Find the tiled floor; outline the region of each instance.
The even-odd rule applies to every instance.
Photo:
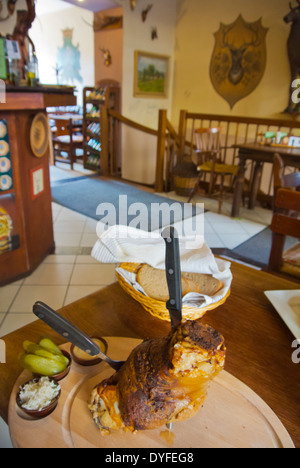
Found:
[[[102,287],[115,281],[115,265],[102,265],[95,261],[89,254],[97,238],[96,233],[96,221],[87,218],[53,203],[54,229],[55,242],[58,254],[48,256],[42,264],[27,278],[4,287],[0,288],[0,336],[3,336],[35,319],[32,313],[32,306],[37,299],[47,303],[53,308],[57,309],[91,293]]]
[[[97,238],[96,231],[96,221],[54,203],[53,206],[54,231],[56,247],[55,255],[49,255],[32,275],[22,280],[0,288],[0,338],[36,319],[32,312],[32,306],[37,299],[44,302],[56,309],[83,297],[115,281],[115,265],[105,265],[97,263],[90,255],[91,250]],[[205,199],[205,208],[213,210],[205,213],[205,238],[208,246],[218,248],[222,247],[231,249],[252,237],[263,229],[269,224],[270,213],[265,210],[255,210],[255,215],[251,212],[252,220],[247,212],[248,218],[235,219],[213,212],[215,207]],[[0,417],[0,447],[7,447],[11,446],[7,427]],[[65,176],[56,169],[50,173],[53,179]],[[74,176],[78,176],[81,170],[79,167],[78,172],[74,172]],[[175,198],[175,194],[168,194],[168,196]]]

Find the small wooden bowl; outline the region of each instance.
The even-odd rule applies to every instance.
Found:
[[[16,402],[19,408],[25,413],[29,416],[35,419],[41,419],[47,416],[53,412],[57,405],[61,394],[61,388],[58,395],[48,406],[47,406],[40,410],[29,410],[23,407],[20,398],[20,389],[18,392],[16,398]],[[22,387],[26,385],[31,382],[36,382],[40,379],[39,378],[35,378],[25,383]]]
[[[70,354],[66,351],[65,350],[61,350],[65,357],[66,356],[69,360],[69,364],[67,368],[63,371],[61,373],[48,377],[50,378],[56,382],[58,382],[65,378],[68,374],[69,374],[72,362],[72,358]],[[33,373],[34,378],[39,378],[43,375],[34,373],[34,375]]]
[[[96,356],[94,359],[82,359],[75,355],[74,350],[75,347],[72,343],[70,351],[75,362],[83,366],[93,366],[102,362],[102,359]],[[91,339],[92,339],[101,341],[104,345],[105,349],[104,348],[104,353],[106,354],[108,346],[107,342],[102,338],[100,337],[96,337],[91,337]]]

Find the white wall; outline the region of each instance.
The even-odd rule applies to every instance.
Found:
[[[76,47],[79,43],[80,59],[80,74],[83,79],[82,83],[76,80],[72,83],[62,83],[76,86],[77,90],[77,104],[82,106],[82,91],[85,86],[94,86],[95,81],[94,52],[94,35],[93,28],[88,25],[93,25],[93,13],[78,7],[65,3],[66,8],[56,13],[49,13],[38,15],[30,31],[30,36],[35,44],[39,63],[40,80],[42,84],[56,84],[56,77],[54,68],[56,68],[58,48],[63,47],[63,35],[62,31],[67,28],[74,29],[72,42]]]
[[[175,77],[173,100],[172,120],[174,125],[178,123],[180,110],[185,109],[191,112],[197,112],[257,117],[282,118],[282,113],[288,102],[290,75],[287,51],[287,40],[291,26],[283,22],[283,18],[289,11],[289,2],[281,0],[212,0],[208,1],[194,0],[180,0],[178,3],[175,58]],[[229,104],[215,91],[210,79],[210,64],[215,42],[214,33],[220,28],[220,23],[231,24],[241,14],[247,22],[253,22],[262,18],[262,25],[269,29],[266,37],[267,57],[266,69],[263,78],[255,90],[248,96],[237,103],[231,111]],[[296,0],[293,5],[297,4]]]
[[[142,22],[141,13],[149,4],[149,0],[139,0],[134,11],[131,11],[129,1],[118,1],[124,7],[123,68],[122,101],[122,114],[126,117],[154,129],[158,129],[158,117],[159,109],[167,109],[171,116],[172,104],[173,80],[173,62],[172,57],[174,52],[175,42],[176,0],[153,0],[153,9],[149,12],[146,22]],[[123,126],[122,135],[122,174],[124,179],[149,184],[153,184],[155,180],[156,158],[156,138]],[[133,93],[134,79],[134,53],[137,50],[171,56],[171,62],[169,95],[167,99],[140,98],[134,97]],[[158,32],[158,39],[151,41],[151,27],[156,25]]]

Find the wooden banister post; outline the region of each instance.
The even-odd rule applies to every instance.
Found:
[[[100,166],[102,175],[106,176],[109,175],[109,154],[108,141],[109,137],[108,134],[109,130],[108,119],[108,113],[106,105],[100,105],[100,129],[101,127],[100,138],[101,147],[100,156]]]
[[[179,143],[178,158],[178,162],[182,161],[184,154],[185,143],[186,135],[187,115],[187,111],[185,110],[181,110],[180,113],[179,126],[178,131]]]
[[[166,134],[167,128],[167,110],[159,110],[158,136],[157,143],[157,154],[156,169],[155,192],[164,192],[164,177],[165,155]]]

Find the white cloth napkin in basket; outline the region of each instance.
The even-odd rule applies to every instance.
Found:
[[[161,269],[165,269],[165,242],[160,233],[156,232],[151,233],[125,226],[117,225],[119,226],[113,226],[103,233],[97,241],[92,251],[92,257],[102,263],[146,263],[155,268]],[[208,274],[212,275],[223,283],[223,288],[212,297],[196,293],[189,293],[183,299],[183,304],[193,307],[197,307],[201,308],[220,301],[226,296],[230,288],[232,280],[232,274],[230,269],[231,263],[221,259],[215,258],[210,248],[199,239],[199,245],[193,243],[193,249],[190,248],[186,238],[179,238],[181,266],[181,271]],[[141,286],[137,283],[135,274],[127,271],[122,268],[117,268],[116,271],[133,287],[138,291],[146,295]]]

